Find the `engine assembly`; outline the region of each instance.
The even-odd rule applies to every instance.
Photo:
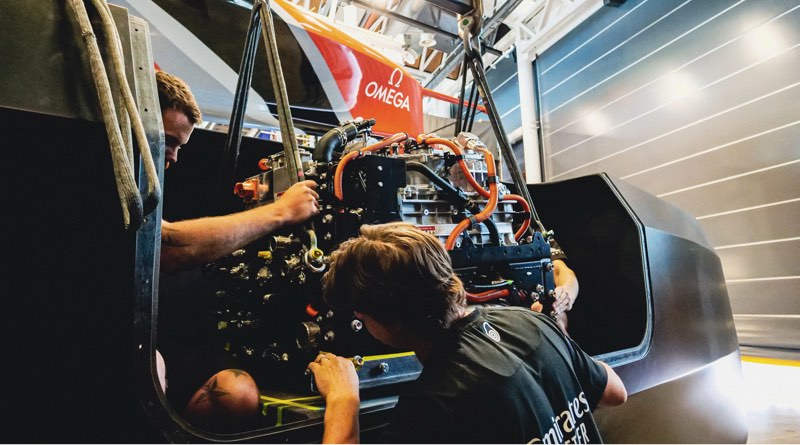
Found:
[[[357,120],[331,130],[320,139],[313,152],[299,150],[305,179],[317,181],[321,211],[313,220],[265,238],[207,266],[208,276],[219,281],[218,329],[229,352],[259,368],[281,373],[288,384],[301,380],[306,366],[321,350],[352,358],[359,369],[360,386],[365,388],[414,379],[421,368],[411,352],[393,350],[373,339],[349,310],[329,308],[322,299],[321,279],[327,268],[329,255],[342,241],[358,236],[360,225],[404,221],[437,236],[449,251],[454,268],[466,287],[468,303],[527,306],[538,300],[549,307],[554,286],[549,243],[540,230],[532,230],[530,204],[496,179],[494,156],[474,134],[462,133],[451,139],[426,134],[413,138],[401,133],[376,141],[369,132],[374,120]],[[263,172],[236,184],[235,190],[247,208],[273,203],[293,182],[283,153],[262,160],[259,166]]]

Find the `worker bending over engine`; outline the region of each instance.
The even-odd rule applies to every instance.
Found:
[[[625,402],[627,393],[623,382],[609,366],[593,359],[568,338],[549,317],[526,308],[512,307],[468,307],[462,281],[454,273],[449,255],[437,238],[405,222],[361,227],[361,236],[344,242],[332,255],[330,269],[322,280],[328,305],[354,312],[365,324],[370,334],[385,344],[403,350],[413,350],[425,368],[407,393],[401,395],[392,420],[385,432],[384,442],[427,443],[453,443],[602,442],[591,412],[598,405],[614,406]],[[330,354],[320,354],[308,367],[314,374],[319,391],[326,401],[324,443],[357,443],[359,439],[358,413],[360,400],[357,374],[350,360]]]

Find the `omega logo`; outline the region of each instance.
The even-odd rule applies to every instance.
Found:
[[[387,104],[397,108],[405,109],[406,111],[410,111],[409,98],[401,91],[394,89],[400,87],[404,76],[401,69],[395,68],[389,78],[388,82],[388,86],[384,85],[378,85],[377,81],[372,81],[367,84],[364,90],[366,96]]]
[[[395,68],[392,73],[389,80],[389,85],[399,88],[401,83],[403,79],[403,72],[399,68]],[[398,78],[395,80],[396,76]]]

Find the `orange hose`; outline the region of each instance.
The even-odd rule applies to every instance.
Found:
[[[466,295],[467,301],[471,303],[480,303],[503,297],[510,296],[510,289],[501,289],[499,290],[492,290],[474,294],[467,292]]]
[[[529,215],[515,234],[515,240],[519,241],[530,226],[530,206],[521,196],[512,194],[507,194],[503,200],[511,200],[516,201]],[[491,186],[489,191],[485,190],[474,178],[463,159],[459,159],[458,163],[468,182],[478,194],[485,198],[490,198]],[[435,137],[429,137],[429,135],[421,134],[417,138],[418,142],[424,142],[430,145],[437,144],[444,145],[451,149],[457,155],[463,155],[461,148],[453,142],[447,139]],[[490,176],[494,174],[494,166],[492,154],[487,150],[481,149],[487,154],[486,161]],[[459,223],[453,231],[460,234],[464,230],[469,227],[469,221]],[[451,245],[448,249],[452,249]]]
[[[471,222],[469,219],[464,219],[458,224],[448,237],[446,241],[445,246],[447,250],[452,250],[455,244],[455,242],[459,235],[470,226]]]
[[[439,92],[425,88],[422,88],[422,96],[433,98],[449,103],[453,104],[458,105],[459,102],[457,98],[449,96]],[[486,107],[477,103],[477,110],[485,114],[487,113]],[[474,104],[464,99],[463,104],[468,107]]]
[[[364,153],[376,151],[401,141],[408,139],[408,135],[405,133],[397,133],[381,141],[357,151],[350,152],[342,158],[336,168],[334,178],[334,194],[339,201],[343,200],[342,179],[344,168],[352,159],[363,156]]]
[[[527,218],[524,220],[522,225],[515,234],[515,240],[518,242],[530,226],[531,216],[531,209],[529,205],[524,198],[518,195],[512,194],[508,194],[504,196],[503,201],[516,201],[523,209],[523,211],[527,212]]]
[[[464,174],[468,182],[478,194],[485,198],[490,197],[490,191],[485,190],[474,178],[470,172],[463,158],[458,161],[459,166]],[[463,153],[460,147],[456,144],[448,139],[435,137],[424,137],[424,142],[430,145],[438,144],[439,145],[444,145],[451,149],[456,155],[463,156]],[[488,150],[483,150],[488,154]],[[489,162],[487,159],[487,169]],[[492,161],[492,163],[492,169],[494,166]]]
[[[473,216],[474,220],[479,223],[489,218],[496,208],[499,200],[498,193],[498,186],[495,181],[496,177],[493,155],[485,148],[479,149],[483,151],[486,161],[489,181],[489,201],[482,211]],[[468,218],[461,221],[451,233],[446,240],[445,246],[448,250],[452,250],[455,242],[462,232],[472,224],[471,220]]]

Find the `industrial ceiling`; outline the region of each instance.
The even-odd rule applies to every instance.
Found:
[[[376,47],[402,64],[426,87],[449,93],[456,87],[452,79],[456,77],[461,66],[463,51],[458,31],[456,10],[461,5],[455,2],[419,0],[294,0],[295,4],[335,22],[338,26],[352,31],[364,42]],[[484,3],[485,19],[482,36],[485,47],[484,63],[488,66],[513,50],[538,53],[576,26],[604,4],[604,0],[491,0]]]

